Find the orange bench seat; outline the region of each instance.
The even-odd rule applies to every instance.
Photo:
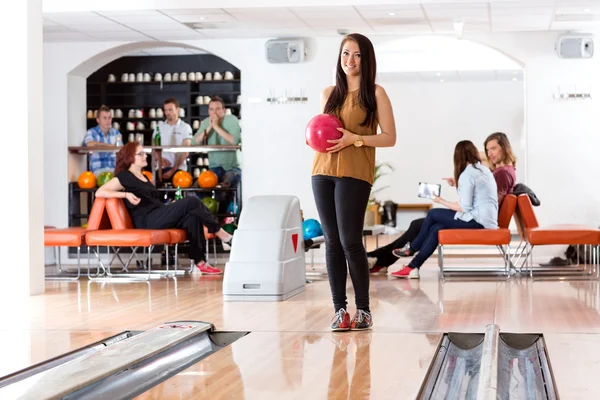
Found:
[[[438,240],[440,245],[508,245],[511,241],[511,234],[508,228],[509,224],[517,205],[517,196],[509,194],[503,200],[498,217],[498,229],[447,229],[438,231]]]
[[[567,224],[563,225],[550,225],[542,227],[533,228],[525,230],[528,242],[532,245],[566,245],[589,244],[594,245],[599,244],[600,230],[592,228],[588,226],[580,225],[572,225]]]
[[[505,229],[449,229],[439,231],[438,235],[439,243],[443,245],[506,245],[510,243],[511,239],[511,234],[509,229],[503,228]]]
[[[80,227],[70,227],[72,228],[56,229],[44,229],[44,247],[78,247],[85,243],[85,235],[90,231],[86,228]]]
[[[107,230],[95,231],[87,233],[86,238],[87,244],[91,246],[136,247],[134,246],[145,247],[170,243],[170,236],[168,231],[164,230],[134,229],[111,229]]]

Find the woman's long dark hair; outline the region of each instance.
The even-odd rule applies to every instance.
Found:
[[[471,141],[465,140],[457,143],[455,147],[454,156],[454,173],[455,185],[458,186],[458,181],[459,177],[469,164],[473,164],[475,166],[480,161],[478,149],[476,147]]]
[[[128,170],[130,166],[134,163],[136,151],[138,146],[140,142],[134,141],[126,144],[117,152],[116,156],[116,160],[115,175],[124,170]]]
[[[348,93],[348,86],[345,73],[341,64],[341,58],[344,45],[348,40],[352,40],[358,44],[361,56],[360,63],[360,86],[358,96],[360,106],[366,113],[365,119],[360,126],[371,126],[375,121],[377,108],[375,92],[376,88],[375,82],[376,72],[376,61],[374,49],[370,40],[366,37],[357,33],[353,33],[344,37],[341,43],[339,51],[336,72],[336,84],[324,108],[324,113],[334,114],[339,116],[339,113]]]

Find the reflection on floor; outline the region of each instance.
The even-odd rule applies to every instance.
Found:
[[[224,303],[221,292],[222,278],[194,276],[176,280],[163,280],[146,283],[47,283],[45,295],[32,297],[17,307],[3,307],[0,311],[0,336],[3,356],[0,360],[0,376],[121,331],[150,329],[166,321],[187,320],[211,321],[219,330],[244,330],[252,333],[143,395],[141,399],[192,398],[286,399],[355,399],[415,399],[442,332],[484,332],[486,324],[497,323],[503,331],[544,333],[561,400],[600,397],[600,383],[595,377],[600,351],[600,311],[599,282],[532,282],[526,278],[507,281],[440,282],[434,265],[423,267],[420,281],[399,280],[382,276],[373,277],[371,283],[371,307],[375,324],[372,332],[332,334],[328,329],[333,314],[327,277],[309,283],[304,292],[282,303]],[[348,282],[349,310],[354,313],[352,285]]]

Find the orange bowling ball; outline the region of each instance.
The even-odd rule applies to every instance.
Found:
[[[96,187],[96,177],[92,172],[88,171],[81,173],[78,179],[78,184],[80,188],[85,189],[92,189]]]
[[[198,178],[198,183],[201,188],[214,188],[218,183],[218,179],[217,175],[213,172],[209,170],[205,170],[207,171],[202,172]]]
[[[147,178],[150,182],[152,182],[153,176],[151,172],[147,170],[143,170],[142,172]]]
[[[189,172],[185,171],[179,171],[174,174],[174,175],[172,179],[172,184],[173,182],[174,187],[188,188],[192,186],[193,180],[192,176]]]

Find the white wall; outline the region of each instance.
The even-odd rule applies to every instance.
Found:
[[[554,43],[558,33],[533,33],[520,35],[480,36],[475,39],[502,49],[520,59],[526,64],[525,85],[526,89],[527,181],[543,203],[535,210],[542,224],[565,223],[578,223],[600,226],[600,187],[594,184],[597,180],[597,173],[600,169],[600,159],[597,155],[600,144],[599,126],[600,115],[597,111],[597,99],[564,101],[552,99],[559,86],[562,92],[572,91],[588,92],[597,97],[600,89],[600,58],[596,56],[587,60],[568,60],[558,58],[554,50]]]
[[[3,95],[0,101],[0,108],[6,111],[10,110],[11,119],[19,122],[18,128],[6,129],[3,137],[7,140],[4,146],[3,163],[7,171],[6,176],[17,171],[20,178],[18,184],[11,186],[5,178],[0,204],[4,229],[0,233],[0,252],[2,259],[0,270],[5,278],[0,281],[0,302],[7,305],[11,301],[27,308],[28,300],[23,301],[23,297],[44,292],[43,249],[43,195],[45,183],[41,173],[43,153],[42,106],[40,91],[42,84],[42,17],[40,0],[25,1],[6,3],[0,19],[0,44],[6,53],[11,55],[11,60],[3,62],[2,73],[5,77],[2,87]],[[5,307],[6,311],[10,309],[15,313],[5,318],[14,326],[23,325],[22,317],[27,312],[22,307]]]
[[[593,184],[600,162],[596,154],[600,144],[600,136],[596,133],[600,116],[593,108],[595,100],[566,102],[553,100],[552,95],[559,84],[564,89],[588,90],[595,94],[600,82],[597,75],[600,70],[598,57],[591,60],[561,60],[554,53],[555,33],[524,33],[516,34],[472,37],[478,41],[489,44],[519,58],[526,65],[525,106],[527,136],[526,145],[527,176],[522,177],[539,195],[543,205],[537,210],[542,224],[563,222],[600,224],[600,213],[597,206],[600,199],[600,188]],[[311,152],[304,144],[303,132],[306,122],[319,110],[319,91],[330,83],[340,38],[317,39],[317,51],[313,61],[298,65],[270,65],[264,59],[264,40],[219,40],[188,43],[208,50],[230,61],[242,70],[244,167],[244,197],[260,194],[290,193],[299,197],[307,218],[316,216],[310,185]],[[81,62],[98,53],[116,45],[108,43],[46,44],[44,87],[45,144],[45,169],[46,223],[65,227],[67,219],[66,167],[67,97],[66,75]],[[280,95],[286,87],[297,92],[303,87],[310,101],[302,105],[268,105],[263,101],[269,94],[269,88],[276,89]],[[399,129],[398,152],[405,141],[421,132],[407,134]],[[401,122],[412,117],[396,106],[396,119]],[[70,133],[69,144],[79,142],[83,131]],[[486,126],[470,128],[482,136],[492,127]],[[411,168],[409,160],[399,160],[397,168]],[[264,103],[248,104],[248,98],[261,98]],[[435,118],[440,109],[431,109],[431,119]],[[86,101],[83,93],[75,93],[81,100]],[[431,171],[432,178],[437,178],[437,171]],[[387,40],[391,38],[376,38],[375,42]],[[382,155],[388,150],[379,150]]]
[[[385,76],[379,82],[390,96],[396,117],[397,132],[399,140],[395,147],[378,150],[377,161],[390,163],[396,170],[377,181],[374,189],[390,185],[376,194],[379,201],[392,200],[398,203],[430,203],[430,201],[418,198],[417,191],[418,182],[422,181],[442,184],[443,197],[450,200],[457,198],[454,190],[447,185],[440,179],[453,175],[453,152],[455,144],[461,140],[471,140],[482,152],[484,139],[490,134],[498,131],[506,133],[517,151],[518,150],[524,122],[524,90],[522,81],[458,82],[404,82],[393,76]],[[522,180],[524,175],[519,168],[518,180]],[[517,152],[517,158],[522,159],[522,152]]]

